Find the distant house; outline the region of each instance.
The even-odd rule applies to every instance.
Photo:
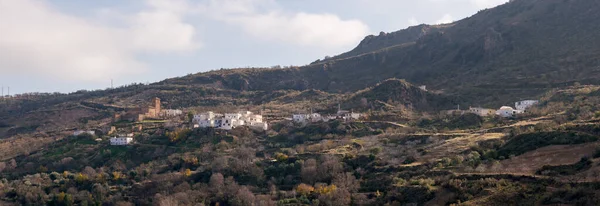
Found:
[[[539,103],[539,100],[525,100],[523,101],[515,102],[515,107],[517,110],[521,110],[524,111],[528,108],[534,105]]]
[[[496,110],[492,109],[483,108],[479,107],[470,107],[469,109],[469,113],[472,113],[483,117],[493,115],[495,114]]]
[[[114,137],[110,139],[110,144],[113,145],[118,145],[116,146],[124,145],[128,145],[132,143],[133,141],[133,137],[129,137],[125,136],[127,137]]]
[[[315,122],[324,121],[324,119],[321,114],[317,113],[313,113],[308,115],[309,117],[309,119],[311,122]]]
[[[347,113],[342,116],[342,119],[347,120],[356,120],[363,116],[361,115],[363,114],[359,113],[349,112],[351,113]]]
[[[73,133],[74,136],[78,136],[84,134],[88,134],[93,136],[95,135],[95,131],[91,130],[87,131],[83,130],[78,130]]]
[[[295,114],[291,116],[293,117],[292,118],[294,122],[300,123],[304,123],[308,122],[309,115],[305,114]]]
[[[164,117],[172,117],[179,116],[183,114],[183,111],[182,110],[174,109],[176,110],[172,109],[165,109],[167,110],[162,110],[161,112],[161,116]]]
[[[418,89],[424,90],[422,91],[427,91],[426,86],[427,85],[422,85],[418,87],[420,88]]]
[[[498,115],[506,118],[515,116],[517,114],[523,113],[523,110],[516,110],[511,107],[507,106],[503,106],[503,107],[496,111],[496,115]]]
[[[263,121],[262,115],[253,114],[252,112],[248,111],[241,111],[243,112],[220,114],[211,112],[195,115],[194,116],[193,122],[197,124],[201,128],[211,127],[219,129],[230,130],[240,126],[247,126],[251,128],[264,130],[268,130],[268,124]]]
[[[317,122],[322,121],[326,121],[328,120],[321,115],[322,114],[316,113],[313,113],[309,114],[294,114],[292,117],[293,121],[299,123]]]
[[[339,119],[341,119],[349,121],[352,120],[357,120],[361,117],[364,116],[360,113],[356,113],[351,111],[343,110],[339,110],[338,108],[337,117]]]

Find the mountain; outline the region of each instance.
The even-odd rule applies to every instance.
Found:
[[[350,51],[339,55],[329,59],[325,59],[324,61],[328,61],[341,59],[355,56],[363,54],[377,51],[383,49],[396,46],[400,46],[413,43],[422,37],[428,34],[443,31],[443,29],[447,27],[447,25],[432,25],[421,24],[421,25],[408,27],[409,28],[398,31],[389,33],[381,32],[378,36],[370,35],[366,37],[361,41],[357,47]],[[320,60],[313,63],[321,62]]]
[[[600,168],[600,85],[590,85],[598,82],[600,2],[589,0],[514,0],[509,3],[451,24],[433,26],[421,25],[394,32],[367,37],[352,51],[301,67],[219,70],[169,79],[149,85],[135,84],[107,90],[80,91],[69,94],[24,94],[0,99],[0,205],[446,205],[600,205],[598,172]],[[262,114],[269,126],[265,132],[242,126],[227,130],[195,127],[191,115],[208,111],[227,113],[246,110]],[[456,112],[451,114],[439,112],[464,103],[493,107],[505,105],[522,98],[535,98],[541,101],[523,113],[507,118]],[[182,109],[181,115],[133,122],[112,118],[121,112],[147,110],[155,97],[160,97],[162,109]],[[334,113],[339,108],[365,114],[351,122],[340,118],[322,121],[315,115],[309,123],[290,120],[291,114],[314,112],[326,115]],[[132,134],[132,145],[110,145],[112,136]],[[94,134],[73,135],[79,130],[92,130]],[[426,85],[428,90],[414,85]]]
[[[271,90],[288,89],[297,90],[316,89],[329,92],[355,92],[389,78],[400,78],[454,95],[461,96],[473,103],[495,106],[526,98],[534,98],[551,88],[566,86],[578,82],[588,84],[600,81],[600,41],[596,37],[600,35],[600,2],[593,0],[515,0],[495,8],[483,10],[468,18],[444,26],[430,26],[424,25],[413,27],[393,33],[367,37],[356,49],[333,58],[304,66],[280,69],[242,69],[202,73],[164,81],[157,84],[200,84],[238,90]]]
[[[350,108],[379,109],[386,109],[399,108],[417,111],[433,111],[441,109],[448,109],[456,105],[454,101],[443,95],[432,93],[419,88],[403,80],[397,79],[388,79],[374,86],[357,92],[344,102],[343,106]]]

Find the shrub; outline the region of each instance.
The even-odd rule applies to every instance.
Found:
[[[574,132],[565,132],[556,131],[552,132],[545,132],[531,133],[518,135],[513,138],[498,150],[498,156],[502,156],[519,155],[524,153],[530,151],[543,147],[551,145],[560,145],[577,144],[581,144],[589,142],[597,141],[598,137],[582,133]]]
[[[599,158],[600,156],[600,148],[597,148],[593,156],[593,158]]]
[[[315,188],[309,185],[302,183],[296,187],[296,192],[301,195],[303,196],[307,196],[311,194],[315,189]]]
[[[411,156],[408,156],[403,162],[403,164],[409,164],[413,163],[417,161],[415,157]]]
[[[589,158],[585,157],[578,162],[574,164],[570,165],[549,166],[547,165],[542,167],[540,170],[536,171],[536,174],[542,175],[555,176],[559,176],[573,175],[577,173],[588,169],[591,168],[593,162],[589,159]]]

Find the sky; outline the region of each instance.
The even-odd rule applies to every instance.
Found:
[[[109,88],[112,80],[115,87],[135,83],[150,83],[173,77],[223,68],[258,67],[304,65],[327,56],[332,56],[351,50],[367,35],[396,31],[418,24],[436,24],[449,23],[472,15],[481,10],[503,4],[509,0],[277,0],[113,0],[91,1],[56,0],[0,0],[0,82],[6,95],[9,86],[11,94],[34,92],[71,92],[83,89],[91,90]]]

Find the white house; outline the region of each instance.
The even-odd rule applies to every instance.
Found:
[[[247,126],[260,129],[267,130],[269,125],[265,122],[264,123],[262,115],[256,115],[249,111],[242,111],[237,113],[216,114],[218,113],[208,112],[203,114],[195,115],[193,121],[199,125],[197,126],[202,128],[211,127],[220,129],[229,130],[241,126]]]
[[[343,110],[339,110],[337,113],[338,116],[337,117],[344,120],[355,120],[359,119],[362,115],[361,113],[356,113]]]
[[[307,115],[309,116],[309,120],[312,122],[315,122],[324,121],[323,117],[318,113],[314,113]]]
[[[310,115],[304,114],[294,114],[292,117],[293,121],[299,123],[304,123],[308,121],[308,116]]]
[[[496,110],[484,108],[478,107],[470,107],[469,110],[470,113],[476,114],[483,117],[493,115],[495,114]]]
[[[264,130],[268,130],[268,124],[265,122],[251,122],[247,125],[252,128]]]
[[[523,111],[521,110],[516,110],[511,107],[507,106],[503,106],[498,110],[496,111],[496,115],[507,118],[508,117],[512,117],[517,114],[523,113]]]
[[[208,111],[210,112],[194,115],[194,119],[193,120],[194,122],[198,122],[202,120],[205,120],[214,119],[219,116],[222,116],[222,114],[215,113],[211,111]]]
[[[208,119],[206,120],[201,120],[198,122],[197,122],[199,127],[216,127],[218,125],[216,120],[214,119]]]
[[[133,142],[133,138],[131,137],[114,137],[110,139],[110,144],[113,145],[128,145]]]
[[[294,114],[292,117],[293,121],[298,123],[317,122],[322,121],[326,121],[326,119],[322,117],[319,113],[312,113],[310,114]]]
[[[211,112],[206,112],[208,113],[205,113],[194,115],[193,122],[198,124],[199,127],[204,127],[202,128],[209,127],[216,127],[220,126],[220,122],[218,123],[217,124],[216,118],[222,116],[222,114],[219,114]]]
[[[521,110],[524,111],[528,108],[534,105],[539,103],[539,101],[537,100],[525,100],[523,101],[515,102],[515,107],[517,110]]]
[[[224,116],[225,119],[241,119],[243,115],[240,113],[226,113]]]
[[[221,123],[217,128],[226,130],[230,130],[240,126],[244,126],[245,125],[245,121],[240,119],[233,118],[229,118],[225,117],[226,118],[219,119],[221,120],[220,123]]]
[[[177,110],[171,109],[161,110],[161,115],[164,117],[170,117],[179,116],[183,114],[183,111],[181,110],[175,109]]]
[[[73,133],[74,136],[78,136],[82,134],[88,134],[93,136],[95,135],[95,131],[89,130],[91,131],[78,130]]]
[[[362,115],[361,113],[357,113],[352,112],[344,114],[343,119],[346,120],[355,120],[359,119]]]
[[[422,91],[427,91],[426,86],[427,85],[422,85],[418,87],[420,88],[418,89],[424,90]]]

